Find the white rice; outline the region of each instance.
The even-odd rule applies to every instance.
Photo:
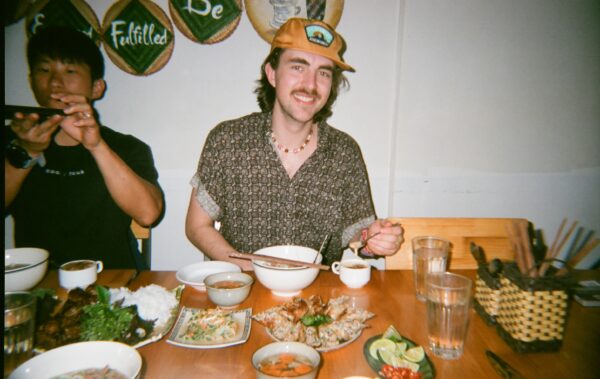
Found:
[[[145,320],[156,320],[155,324],[155,328],[166,324],[170,317],[172,309],[179,304],[174,293],[158,285],[152,284],[141,288],[134,292],[124,287],[116,289],[110,289],[111,297],[110,302],[113,303],[124,298],[123,306],[136,305],[140,317]]]

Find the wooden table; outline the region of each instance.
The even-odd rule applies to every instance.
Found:
[[[490,349],[516,368],[527,378],[597,378],[600,371],[600,308],[585,308],[572,301],[563,344],[560,352],[519,354],[514,352],[476,312],[472,311],[464,354],[459,360],[445,361],[435,356],[426,350],[434,365],[437,378],[499,378],[485,356],[485,350]],[[386,271],[373,271],[370,283],[361,289],[355,290],[346,288],[332,272],[321,271],[315,283],[301,293],[302,298],[318,293],[324,300],[342,295],[349,295],[355,304],[377,314],[367,322],[369,326],[355,342],[341,349],[321,354],[322,362],[318,378],[342,378],[353,375],[376,377],[363,355],[363,345],[371,336],[380,334],[392,323],[403,335],[421,345],[427,346],[427,333],[425,319],[425,304],[415,299],[412,271],[390,270]],[[175,346],[167,343],[166,338],[140,348],[139,351],[143,358],[143,378],[251,378],[255,376],[250,357],[256,349],[272,341],[263,326],[253,321],[249,340],[245,344],[219,349],[192,349]],[[274,296],[259,283],[255,281],[249,298],[242,304],[241,308],[252,307],[254,314],[286,301],[286,299]],[[147,271],[142,273],[128,286],[133,289],[153,283],[169,288],[179,285],[174,272]],[[122,287],[134,273],[130,270],[106,270],[100,274],[98,283],[112,287]],[[184,290],[181,301],[182,305],[201,308],[214,307],[205,294],[189,287]],[[50,272],[39,287],[57,287],[56,272]],[[468,270],[454,272],[473,277],[476,272]]]

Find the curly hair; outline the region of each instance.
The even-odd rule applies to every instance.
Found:
[[[271,112],[273,108],[276,96],[276,90],[268,80],[265,69],[268,63],[273,69],[277,69],[284,49],[280,48],[275,48],[266,58],[261,67],[261,77],[257,82],[257,86],[254,92],[257,96],[257,102],[262,112]],[[341,89],[347,89],[350,87],[347,79],[343,74],[343,70],[335,65],[333,70],[331,91],[328,99],[323,108],[314,115],[313,121],[318,123],[327,119],[332,115],[332,107],[336,100]]]

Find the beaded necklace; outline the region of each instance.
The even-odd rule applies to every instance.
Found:
[[[312,136],[313,130],[312,126],[309,132],[309,133],[301,146],[292,150],[292,153],[296,154],[303,150],[307,145],[310,141]],[[290,149],[286,147],[279,143],[278,142],[275,136],[274,132],[271,132],[271,140],[274,145],[281,151],[286,154],[290,152]]]

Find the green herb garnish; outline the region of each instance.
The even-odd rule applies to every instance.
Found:
[[[306,315],[301,318],[301,322],[306,326],[317,326],[330,323],[332,322],[332,318],[326,315],[321,314],[317,314],[315,315]]]
[[[110,304],[110,292],[105,288],[101,286],[96,286],[98,297],[98,302],[84,306],[81,324],[81,340],[87,341],[104,340],[123,340],[137,312],[135,308],[131,307],[122,308]]]

